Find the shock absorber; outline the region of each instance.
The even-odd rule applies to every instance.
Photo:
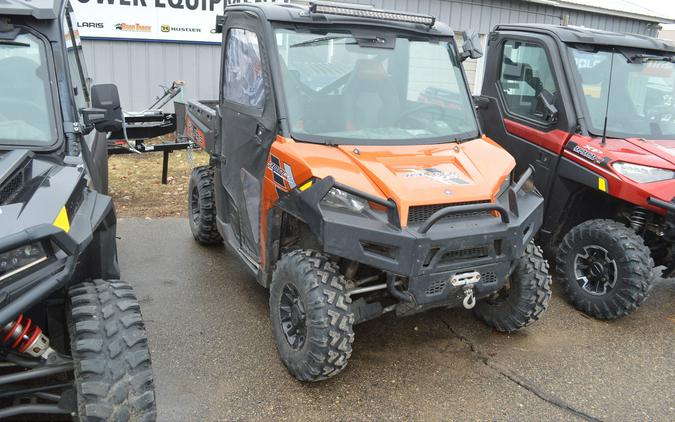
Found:
[[[41,328],[35,324],[33,324],[31,319],[26,317],[21,313],[17,319],[6,324],[0,333],[2,344],[6,347],[14,350],[20,353],[24,353],[34,357],[43,357],[45,360],[54,351],[49,345],[49,340],[43,333]]]
[[[648,216],[648,212],[643,208],[639,207],[635,207],[630,217],[630,221],[631,227],[637,234],[644,228]]]

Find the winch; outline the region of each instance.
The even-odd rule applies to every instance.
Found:
[[[465,296],[462,303],[465,309],[471,309],[475,306],[476,302],[472,286],[480,281],[482,275],[477,271],[471,271],[456,274],[451,277],[450,282],[452,286],[459,287],[464,286],[464,294]]]

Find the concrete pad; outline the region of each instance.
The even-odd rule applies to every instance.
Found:
[[[220,246],[208,248],[194,243],[185,219],[173,218],[156,220],[119,219],[120,261],[123,277],[136,288],[150,338],[161,421],[211,420],[422,420],[675,420],[675,282],[659,280],[645,304],[630,317],[608,323],[585,318],[556,295],[543,319],[518,334],[506,335],[491,331],[465,310],[437,310],[404,319],[386,316],[355,327],[354,353],[346,370],[331,380],[314,384],[302,384],[289,375],[277,357],[269,323],[267,290],[259,286],[238,259]]]

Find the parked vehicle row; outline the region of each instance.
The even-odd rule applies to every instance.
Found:
[[[551,25],[498,25],[489,36],[482,95],[472,98],[462,62],[483,55],[477,38],[465,34],[458,48],[452,29],[430,16],[316,1],[307,5],[246,3],[228,5],[215,27],[223,35],[219,98],[178,103],[170,122],[153,112],[157,131],[175,125],[177,137],[208,152],[209,164],[193,170],[188,188],[188,222],[199,244],[225,244],[269,291],[270,321],[281,361],[301,381],[320,381],[342,372],[352,353],[355,325],[391,312],[403,317],[435,308],[463,307],[496,331],[510,332],[525,328],[543,316],[551,296],[548,256],[567,299],[583,313],[605,320],[627,315],[642,304],[660,270],[664,276],[674,275],[675,205],[675,46],[649,38]],[[81,420],[155,420],[156,412],[150,353],[140,308],[132,287],[119,279],[114,205],[107,193],[107,140],[124,138],[128,145],[130,127],[152,134],[142,120],[126,122],[115,85],[90,85],[70,4],[62,0],[32,5],[14,1],[0,6],[0,418],[57,413]]]
[[[365,7],[312,2],[309,6],[290,4],[244,4],[228,6],[216,29],[223,34],[221,88],[218,100],[194,100],[178,106],[178,136],[186,136],[210,154],[210,164],[194,170],[189,186],[189,222],[195,239],[202,244],[225,243],[270,291],[270,319],[279,354],[290,373],[301,380],[314,381],[333,376],[346,366],[354,336],[352,326],[392,311],[400,317],[436,307],[465,306],[496,331],[514,331],[535,322],[546,308],[551,294],[547,263],[537,243],[546,249],[568,300],[583,312],[603,320],[624,316],[642,304],[656,275],[653,266],[666,266],[665,274],[672,274],[675,203],[675,161],[673,157],[673,46],[649,38],[554,26],[498,26],[489,36],[483,93],[472,101],[461,61],[481,56],[476,38],[467,36],[460,52],[450,29],[430,16],[384,11]]]

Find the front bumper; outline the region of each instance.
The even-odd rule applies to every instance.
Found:
[[[327,178],[322,180],[306,191],[297,194],[302,200],[296,215],[304,219],[321,242],[326,253],[362,263],[406,279],[407,290],[418,307],[435,306],[461,301],[464,288],[451,286],[449,281],[454,275],[474,270],[481,274],[480,281],[472,286],[477,297],[482,297],[500,289],[517,261],[523,254],[526,246],[541,226],[543,215],[543,198],[536,190],[524,191],[522,179],[488,207],[501,209],[501,218],[490,213],[429,221],[401,228],[392,223],[391,213],[389,218],[374,218],[358,214],[339,211],[319,205],[321,199],[335,183]]]

